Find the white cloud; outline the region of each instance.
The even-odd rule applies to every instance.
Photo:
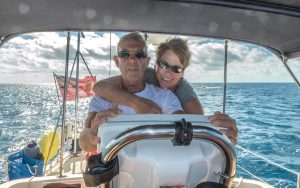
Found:
[[[230,42],[229,40],[228,49],[227,81],[232,82],[291,82],[292,80],[288,74],[279,58],[266,49],[256,46],[248,44],[236,42]],[[224,60],[225,56],[224,51],[224,41],[207,39],[203,39],[199,40],[193,40],[189,43],[192,53],[192,58],[190,67],[187,70],[185,75],[191,82],[223,82],[224,78]],[[292,66],[292,62],[290,62],[291,66],[295,72],[295,74],[300,76],[300,64],[298,67]],[[193,75],[198,75],[198,78],[197,78]],[[292,60],[299,62],[299,57],[298,60]]]
[[[0,50],[0,82],[5,83],[12,83],[19,82],[23,83],[40,82],[52,82],[52,72],[59,74],[64,74],[66,52],[67,32],[62,33],[36,33],[19,36],[7,42]],[[282,81],[287,82],[292,81],[280,60],[274,55],[267,50],[253,45],[229,41],[228,50],[228,82],[278,82]],[[190,37],[184,37],[189,41],[189,45],[192,52],[191,64],[185,73],[185,77],[192,82],[223,82],[224,48],[224,41],[210,39]],[[85,38],[81,38],[80,49],[91,71],[100,79],[107,77],[109,73],[109,65],[111,62],[111,75],[120,74],[114,63],[110,58],[110,55],[114,55],[116,51],[116,47],[119,37],[124,33],[104,33],[84,32]],[[77,33],[72,33],[70,45],[70,62],[69,67],[71,68],[75,57],[75,53],[77,46]],[[288,62],[298,79],[300,76],[300,58]],[[151,62],[150,66],[154,66],[156,45],[149,45],[149,54],[151,58]],[[81,75],[86,75],[88,72],[82,60],[80,66]],[[112,46],[110,48],[110,40]]]
[[[51,82],[53,79],[52,72],[59,74],[64,74],[64,71],[66,59],[66,46],[67,38],[66,40],[67,33],[35,33],[33,34],[29,34],[17,37],[11,40],[0,49],[1,60],[0,61],[0,79],[2,83],[12,83]],[[110,61],[110,37],[109,33],[96,33],[88,32],[84,34],[86,38],[81,38],[80,49],[81,52],[93,74],[96,74],[98,78],[102,78],[107,77],[109,69],[108,69]],[[77,47],[77,33],[72,33],[70,44],[69,67],[71,71]],[[80,56],[80,72],[84,75],[88,74],[87,69]],[[119,37],[113,33],[111,36],[111,45],[116,46]],[[112,61],[112,74],[118,74],[117,70]],[[112,48],[112,54],[115,54],[115,48]],[[41,80],[36,78],[41,76]],[[75,68],[73,72],[75,74]]]

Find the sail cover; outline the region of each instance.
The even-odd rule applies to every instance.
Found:
[[[89,97],[94,95],[93,89],[94,83],[95,85],[96,76],[84,76],[86,77],[82,79],[78,79],[78,98],[82,98]],[[70,77],[68,78],[67,89],[67,95],[66,100],[74,100],[76,96],[76,78]],[[56,75],[55,74],[55,78],[60,91],[61,96],[63,97],[64,95],[64,84],[65,78],[64,76]]]

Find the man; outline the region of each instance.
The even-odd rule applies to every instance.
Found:
[[[121,73],[121,83],[120,87],[135,95],[148,99],[158,105],[163,113],[169,114],[174,113],[179,113],[183,112],[178,98],[168,89],[162,89],[150,84],[146,84],[144,80],[144,74],[149,62],[149,58],[147,56],[146,42],[140,34],[136,33],[130,33],[130,34],[123,36],[120,40],[117,47],[118,55],[114,56],[114,60]],[[94,96],[90,103],[88,116],[85,122],[85,129],[81,132],[79,141],[83,150],[88,151],[95,151],[96,147],[100,140],[97,136],[97,132],[98,126],[106,122],[108,117],[110,118],[122,113],[125,114],[135,114],[134,109],[120,104],[118,108],[113,104],[98,96]]]

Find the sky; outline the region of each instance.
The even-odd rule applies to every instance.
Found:
[[[18,36],[10,40],[0,48],[0,83],[53,83],[53,73],[64,75],[65,71],[67,34],[66,32],[53,32],[51,33],[43,32],[23,35]],[[228,46],[228,73],[227,78],[228,82],[294,82],[283,65],[279,58],[266,49],[252,44],[239,42],[229,41]],[[191,65],[185,70],[184,77],[189,81],[194,83],[205,82],[223,82],[224,58],[224,40],[220,40],[205,38],[198,38],[182,36],[175,36],[186,39],[192,53]],[[119,39],[125,33],[106,33],[84,32],[84,38],[81,37],[80,46],[80,51],[93,75],[96,75],[98,81],[111,75],[116,75],[120,73],[111,58],[116,53],[116,46]],[[155,39],[162,41],[173,36],[165,35],[157,35],[152,40],[150,36],[148,47],[151,62],[149,66],[154,67],[156,45],[149,42]],[[71,32],[70,58],[69,65],[70,71],[73,64],[77,47],[77,32]],[[289,60],[288,64],[293,70],[299,81],[300,78],[300,58]],[[79,66],[79,70],[81,78],[89,74],[84,62],[80,57]],[[72,76],[76,76],[76,64]]]

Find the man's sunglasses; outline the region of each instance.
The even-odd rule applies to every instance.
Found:
[[[157,60],[157,64],[160,68],[165,69],[170,69],[172,72],[177,73],[181,73],[183,70],[183,68],[179,66],[175,65],[174,66],[170,66],[167,62],[163,60],[159,60],[158,62]]]
[[[133,55],[137,58],[139,59],[144,58],[148,57],[147,56],[145,52],[141,50],[135,51],[121,50],[123,51],[119,51],[118,53],[118,57],[123,58],[127,58],[131,56],[132,55]]]

